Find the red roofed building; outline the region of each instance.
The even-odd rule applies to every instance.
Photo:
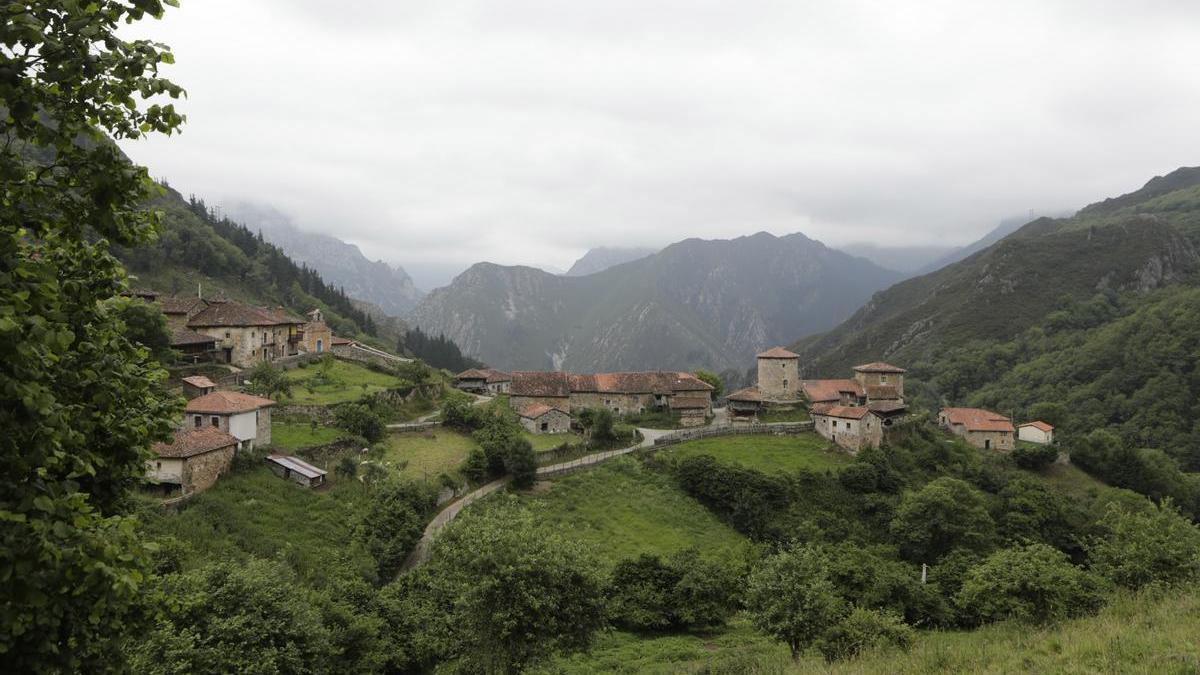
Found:
[[[1015,443],[1015,430],[1009,418],[988,410],[975,408],[943,408],[939,414],[939,424],[953,433],[964,438],[970,445],[983,449],[991,449],[1011,452]]]
[[[220,476],[229,471],[239,440],[217,428],[203,427],[198,429],[181,429],[176,431],[171,442],[153,444],[152,449],[156,457],[146,462],[147,478],[158,485],[165,495],[177,493],[184,495],[202,491],[214,484]]]
[[[878,386],[895,387],[896,398],[902,398],[904,393],[903,380],[906,369],[882,362],[874,362],[856,366],[853,368],[855,380],[865,387]]]
[[[765,407],[763,398],[757,387],[748,387],[729,394],[726,398],[729,416],[732,423],[748,423],[756,421],[758,415]]]
[[[542,404],[533,404],[519,411],[520,422],[530,433],[539,434],[565,433],[570,431],[571,417],[567,411]]]
[[[260,362],[273,360],[281,357],[299,354],[299,345],[303,338],[303,332],[299,328],[306,322],[280,309],[266,309],[227,300],[205,300],[205,307],[188,318],[187,327],[191,330],[215,337],[220,361],[243,367],[250,367]]]
[[[182,378],[182,389],[185,397],[190,400],[211,393],[216,390],[217,385],[207,377],[199,375],[197,376],[191,376]]]
[[[768,401],[794,401],[800,399],[799,355],[780,347],[776,347],[757,354],[757,388],[764,399]]]
[[[1046,422],[1040,421],[1034,421],[1021,424],[1018,427],[1018,439],[1024,441],[1040,444],[1048,445],[1054,443],[1054,427]]]
[[[271,425],[270,408],[275,405],[274,400],[242,393],[227,391],[215,391],[187,401],[183,429],[217,428],[235,437],[243,449],[268,445],[271,441]]]
[[[508,373],[490,368],[468,369],[455,376],[455,386],[461,390],[481,394],[496,395],[509,392],[512,380],[512,376]]]
[[[706,418],[711,412],[712,387],[689,373],[664,371],[581,374],[541,371],[519,371],[512,373],[509,391],[511,404],[517,411],[538,403],[575,413],[586,408],[606,408],[618,415],[639,413],[649,409],[674,409],[672,401],[688,399],[688,410],[701,410]]]
[[[811,412],[815,432],[832,441],[841,447],[855,453],[865,447],[877,447],[882,443],[884,424],[884,420],[866,407],[823,404],[814,405]]]

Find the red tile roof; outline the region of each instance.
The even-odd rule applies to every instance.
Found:
[[[228,326],[232,327],[245,326],[270,326],[306,323],[301,319],[289,316],[284,310],[266,309],[231,301],[209,301],[206,307],[190,318],[187,324],[191,327]]]
[[[201,413],[232,414],[251,411],[275,405],[275,401],[265,398],[243,393],[227,391],[216,391],[191,400],[186,404],[186,413]]]
[[[197,429],[177,430],[172,441],[168,443],[157,443],[152,446],[152,450],[160,457],[167,458],[186,458],[237,445],[238,439],[213,426],[204,426]]]
[[[763,398],[757,387],[748,387],[734,392],[728,395],[726,399],[733,401],[756,402],[762,402]]]
[[[522,409],[519,413],[521,417],[529,419],[536,419],[552,411],[557,411],[569,415],[569,413],[561,408],[549,406],[544,404],[533,404]]]
[[[201,388],[215,388],[217,385],[208,378],[201,375],[191,376],[182,378],[182,382],[186,383],[194,387]]]
[[[812,403],[841,400],[841,392],[848,392],[857,397],[865,396],[865,391],[861,384],[851,379],[833,379],[829,380],[804,380],[801,385],[806,395]]]
[[[510,392],[514,396],[558,397],[567,398],[570,393],[570,386],[569,377],[566,373],[543,371],[520,371],[512,373],[512,381]]]
[[[1033,422],[1028,422],[1018,425],[1021,427],[1031,426],[1040,430],[1044,432],[1050,432],[1054,430],[1054,427],[1051,425],[1042,421],[1031,421]]]
[[[512,376],[505,372],[487,368],[481,369],[470,369],[462,372],[456,375],[456,379],[462,380],[467,379],[482,379],[489,383],[505,382],[511,381]]]
[[[471,369],[458,373],[455,377],[459,380],[472,380],[476,379],[481,380],[487,380],[488,375],[484,370],[476,369]]]
[[[1016,432],[1009,419],[999,414],[985,409],[971,408],[944,408],[941,412],[952,425],[963,425],[967,431],[987,431]]]
[[[812,411],[812,415],[834,417],[848,419],[861,419],[867,416],[871,412],[868,408],[855,406],[826,405],[814,407]]]
[[[764,359],[798,359],[799,355],[781,347],[775,347],[757,354],[757,358]]]
[[[200,310],[206,303],[199,298],[189,297],[165,296],[161,296],[156,300],[160,306],[161,310],[164,314],[189,314],[193,309]]]
[[[332,336],[330,342],[331,346],[336,345],[348,345],[353,344],[353,340],[341,337],[336,336]]]
[[[217,338],[185,328],[172,331],[171,346],[176,347],[189,346],[187,345],[215,344]]]
[[[519,396],[568,397],[573,392],[628,394],[650,393],[666,395],[684,392],[711,392],[714,387],[685,372],[656,371],[585,374],[573,374],[543,371],[523,371],[511,373],[511,394]]]
[[[905,403],[900,400],[878,400],[868,401],[867,408],[873,412],[885,413],[891,413],[907,409]]]
[[[894,373],[901,374],[906,372],[905,369],[889,364],[882,362],[874,362],[856,366],[852,369],[857,372],[872,373]]]

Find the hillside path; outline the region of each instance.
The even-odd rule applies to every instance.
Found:
[[[507,476],[486,484],[450,503],[428,523],[417,545],[406,560],[401,569],[406,572],[414,569],[428,560],[432,544],[438,533],[456,517],[464,508],[504,487],[511,478]],[[540,467],[535,471],[538,478],[546,477],[591,467],[613,458],[630,453],[640,448],[653,447],[654,440],[672,431],[638,428],[643,437],[641,442],[622,449],[594,453],[571,461]]]

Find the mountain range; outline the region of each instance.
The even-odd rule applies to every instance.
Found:
[[[640,259],[654,254],[658,250],[653,248],[623,247],[596,247],[588,250],[582,257],[578,259],[566,273],[567,276],[584,276],[600,272],[614,266]]]
[[[757,351],[795,336],[827,330],[848,316],[874,292],[901,278],[898,273],[830,248],[799,233],[782,237],[762,233],[730,240],[687,239],[657,253],[585,276],[556,276],[533,268],[476,263],[447,286],[430,292],[406,318],[431,335],[443,334],[455,341],[466,354],[502,369],[561,369],[583,372],[605,370],[727,368],[741,365]]]
[[[398,317],[412,309],[424,295],[403,268],[380,261],[369,260],[356,245],[345,242],[331,235],[301,230],[284,213],[269,207],[246,203],[235,203],[224,208],[227,214],[253,231],[261,232],[266,240],[278,246],[294,260],[315,269],[328,282],[343,289],[350,297],[376,305],[389,316]]]
[[[1139,190],[1085,207],[1069,218],[1036,218],[960,260],[931,273],[909,279],[876,294],[848,320],[827,334],[802,339],[792,347],[801,353],[809,375],[832,375],[862,360],[886,360],[909,364],[934,363],[945,348],[980,341],[1004,341],[1035,325],[1071,299],[1084,299],[1101,292],[1143,292],[1190,279],[1200,267],[1200,169],[1182,168],[1164,177],[1156,177]]]

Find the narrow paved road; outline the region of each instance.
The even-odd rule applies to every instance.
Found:
[[[451,503],[434,517],[426,527],[420,540],[402,567],[402,571],[410,571],[429,559],[431,545],[437,534],[465,508],[476,501],[499,490],[509,482],[510,478],[506,476],[486,484]],[[641,448],[653,446],[654,440],[671,432],[667,430],[659,430],[638,428],[644,439],[640,443],[621,449],[590,454],[575,460],[538,468],[536,473],[539,478],[546,477],[590,467]]]

